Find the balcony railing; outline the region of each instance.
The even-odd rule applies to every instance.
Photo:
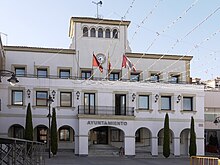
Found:
[[[191,82],[181,81],[175,82],[177,81],[165,80],[154,80],[148,79],[144,80],[142,79],[136,80],[126,79],[124,78],[119,80],[115,79],[106,78],[98,77],[91,77],[90,80],[99,81],[107,81],[105,80],[112,81],[116,81],[131,82],[135,82],[148,83],[146,82],[151,83],[161,83],[178,84],[192,84]],[[39,76],[32,74],[22,74],[18,75],[17,73],[16,77],[20,77],[35,78],[40,78],[57,79],[63,79],[80,80],[85,80],[85,78],[81,77],[74,76],[64,77],[62,78],[56,75],[51,75]]]
[[[134,108],[132,107],[117,108],[113,106],[89,106],[79,105],[78,108],[78,114],[96,115],[114,115],[119,116],[117,115],[124,116],[134,116]]]

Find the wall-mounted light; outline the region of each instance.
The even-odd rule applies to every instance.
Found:
[[[54,100],[55,98],[56,91],[54,90],[51,92],[52,94]]]
[[[78,90],[76,93],[77,100],[79,100],[80,92]]]
[[[220,116],[219,116],[217,117],[216,117],[213,123],[217,125],[219,122],[220,124]]]
[[[28,88],[27,93],[28,98],[30,98],[31,90],[29,89]]]
[[[157,93],[155,96],[155,103],[158,101],[159,97],[159,95]]]
[[[134,92],[132,95],[132,101],[133,103],[136,97],[136,94]]]
[[[178,95],[177,98],[177,103],[179,103],[181,99],[181,95]]]

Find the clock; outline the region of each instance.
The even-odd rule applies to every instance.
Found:
[[[97,54],[96,57],[100,64],[101,64],[105,63],[106,59],[105,55],[103,54]]]

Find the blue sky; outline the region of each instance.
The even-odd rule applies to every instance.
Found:
[[[191,77],[199,77],[205,80],[214,78],[220,75],[220,69],[218,68],[220,60],[220,49],[219,45],[220,41],[220,1],[218,0],[131,0],[102,0],[103,4],[99,9],[99,13],[103,18],[114,19],[120,19],[125,16],[125,20],[131,21],[128,31],[128,39],[133,52],[162,53],[185,55],[187,54],[195,56],[191,62]],[[96,5],[92,3],[92,0],[32,0],[1,0],[0,21],[0,32],[7,34],[7,42],[6,37],[3,33],[2,36],[3,44],[11,45],[44,47],[63,48],[68,48],[71,41],[68,35],[69,21],[72,16],[95,17],[96,13]]]

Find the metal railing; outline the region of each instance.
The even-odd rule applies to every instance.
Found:
[[[152,83],[160,83],[177,84],[192,84],[191,82],[181,81],[175,82],[177,81],[167,80],[159,80],[145,79],[147,80],[139,79],[140,80],[132,79],[126,79],[124,78],[119,80],[115,79],[99,77],[94,77],[94,76],[90,78],[90,80],[99,81],[115,81],[132,82],[136,82],[147,83],[145,82]],[[58,79],[62,79],[79,80],[83,80],[88,79],[83,77],[77,76],[61,77],[57,75],[44,75],[46,76],[39,75],[39,76],[35,74],[16,74],[17,77],[21,77],[34,78],[41,78]]]
[[[95,115],[112,115],[129,116],[134,116],[134,107],[126,107],[118,109],[116,107],[112,106],[91,106],[79,105],[78,108],[78,114],[82,114]]]
[[[43,143],[32,141],[25,140],[21,139],[11,138],[0,138],[0,164],[3,165],[30,165],[28,164],[35,165],[44,165],[45,163],[43,154],[45,150],[45,144]]]

